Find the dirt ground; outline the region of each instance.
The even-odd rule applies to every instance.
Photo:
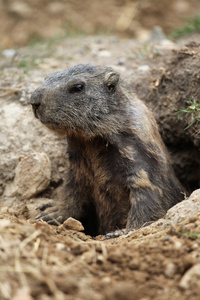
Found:
[[[154,224],[149,227],[119,238],[104,241],[98,237],[94,239],[81,233],[68,230],[62,230],[44,223],[33,224],[13,216],[4,218],[0,220],[1,253],[0,282],[1,299],[27,299],[113,299],[126,300],[139,299],[143,300],[158,299],[187,299],[198,300],[200,293],[200,256],[199,252],[200,242],[199,234],[200,228],[200,213],[180,226],[172,227],[161,231],[162,222]]]
[[[137,0],[92,0],[94,1],[86,0],[82,1],[78,0],[69,1],[63,0],[59,1],[53,0],[38,0],[32,1],[28,0],[0,0],[0,47],[24,46],[28,43],[47,38],[52,39],[63,35],[68,36],[76,34],[94,34],[98,33],[105,34],[118,34],[122,36],[127,36],[136,37],[144,40],[155,25],[161,26],[165,34],[169,34],[173,30],[187,23],[186,19],[191,17],[200,13],[200,4],[198,0],[145,0],[141,1]]]
[[[190,193],[200,187],[200,126],[199,121],[187,130],[183,130],[191,121],[191,115],[178,121],[177,111],[186,108],[188,99],[195,99],[199,104],[200,94],[199,80],[200,76],[200,54],[199,34],[173,43],[163,37],[154,39],[150,35],[147,43],[133,39],[102,35],[86,37],[66,38],[9,51],[1,51],[0,56],[0,183],[0,300],[54,300],[90,299],[105,300],[169,300],[200,300],[200,211],[189,218],[185,215],[178,224],[174,221],[169,221],[167,217],[139,230],[114,239],[108,239],[104,236],[90,237],[79,231],[61,226],[52,226],[42,222],[35,223],[34,218],[37,213],[34,207],[48,199],[59,197],[64,182],[66,165],[65,156],[66,141],[47,130],[33,115],[29,102],[30,94],[43,80],[48,73],[81,63],[90,64],[102,64],[111,66],[121,74],[127,87],[134,90],[138,95],[152,110],[159,125],[161,134],[171,154],[176,174]],[[51,162],[51,176],[49,185],[40,193],[27,197],[12,191],[15,174],[15,169],[20,159],[34,153],[45,153]],[[177,217],[182,213],[178,209],[174,211]],[[195,202],[200,202],[199,195]]]

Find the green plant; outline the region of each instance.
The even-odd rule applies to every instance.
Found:
[[[191,121],[189,125],[185,128],[183,129],[186,130],[192,126],[193,124],[197,122],[197,123],[200,122],[200,102],[194,98],[191,100],[187,101],[188,105],[189,106],[185,109],[182,109],[177,112],[177,114],[180,114],[180,118],[178,120],[182,119],[183,115],[188,114],[190,114]]]
[[[198,238],[200,238],[200,234],[195,233],[191,232],[182,232],[182,235],[195,237]]]
[[[186,20],[188,24],[176,30],[172,31],[172,33],[170,35],[171,38],[178,38],[180,37],[189,35],[196,32],[199,33],[200,33],[200,16],[195,16],[195,17],[188,19],[186,19]]]

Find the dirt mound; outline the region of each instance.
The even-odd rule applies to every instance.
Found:
[[[200,95],[200,45],[194,42],[187,45],[180,50],[173,51],[161,61],[161,58],[155,58],[153,68],[146,78],[133,83],[136,87],[138,95],[142,99],[150,106],[154,113],[160,129],[161,134],[172,156],[174,167],[178,177],[186,187],[192,190],[200,185],[200,162],[199,158],[200,140],[200,122],[194,118],[199,119],[199,112],[195,110],[195,102],[198,106]],[[177,114],[178,111],[188,109],[186,108],[191,107],[192,113]],[[193,122],[194,120],[194,125],[190,126]]]
[[[200,272],[199,248],[200,244],[199,234],[200,226],[200,213],[196,216],[190,219],[182,225],[162,230],[162,222],[158,222],[145,229],[141,229],[126,236],[110,240],[104,240],[100,237],[95,240],[81,233],[70,230],[62,230],[44,223],[31,224],[11,216],[4,215],[0,221],[1,244],[0,293],[2,300],[9,299],[36,299],[41,300],[46,299],[95,299],[99,300],[108,299],[121,299],[125,300],[136,299],[151,299],[160,300],[172,298],[173,300],[186,299],[198,300],[200,292],[199,282]]]

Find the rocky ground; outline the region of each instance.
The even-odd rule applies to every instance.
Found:
[[[200,77],[199,35],[173,43],[158,34],[152,34],[146,44],[136,40],[101,36],[64,39],[50,43],[36,44],[30,47],[1,51],[0,59],[0,173],[0,299],[36,299],[40,300],[55,299],[138,299],[142,300],[161,299],[186,299],[197,300],[200,296],[200,193],[198,189],[200,185],[200,141],[199,110],[196,110],[195,100],[198,106],[200,95],[199,81]],[[171,209],[163,219],[151,225],[124,236],[108,240],[102,236],[94,237],[86,236],[82,231],[80,224],[72,220],[62,226],[54,227],[41,222],[35,223],[34,218],[37,213],[34,208],[48,199],[55,199],[59,197],[65,176],[66,164],[65,156],[66,142],[64,137],[53,134],[34,118],[29,102],[30,95],[49,72],[70,67],[78,63],[91,64],[102,64],[111,66],[120,72],[128,88],[133,89],[154,113],[164,140],[170,152],[176,173],[189,193],[196,190],[191,197]],[[176,111],[193,107],[190,114],[179,115]],[[194,121],[194,125],[184,129]]]

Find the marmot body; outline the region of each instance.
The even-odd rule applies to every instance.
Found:
[[[70,69],[52,73],[47,77],[42,85],[34,91],[31,100],[35,116],[48,127],[67,136],[69,166],[63,198],[55,202],[55,206],[46,208],[39,218],[52,223],[54,219],[62,222],[70,216],[82,221],[87,233],[93,235],[102,234],[122,228],[138,228],[163,216],[168,209],[183,199],[182,188],[175,176],[171,166],[168,154],[159,134],[156,122],[150,110],[134,95],[125,90],[122,86],[119,74],[109,67],[99,66],[78,65]]]

